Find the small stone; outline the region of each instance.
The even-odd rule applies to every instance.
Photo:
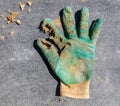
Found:
[[[27,3],[25,3],[29,6],[32,6],[32,2],[31,1],[27,1]]]
[[[21,23],[21,22],[18,18],[16,21],[16,24],[20,25]]]

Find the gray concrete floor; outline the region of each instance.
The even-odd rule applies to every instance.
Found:
[[[66,1],[60,0],[32,0],[32,7],[26,6],[24,10],[21,12],[18,5],[20,2],[25,4],[25,0],[0,0],[0,14],[2,14],[6,17],[8,14],[7,10],[15,11],[19,11],[19,15],[20,16],[16,17],[22,21],[22,25],[17,25],[16,23],[12,23],[8,25],[6,23],[6,19],[0,18],[0,35],[3,35],[0,39],[0,106],[120,106],[120,77],[119,79],[120,73],[120,0],[86,0],[86,2],[82,2],[83,0],[64,0]],[[90,99],[86,100],[78,100],[56,96],[55,95],[58,82],[51,75],[47,67],[38,53],[33,46],[33,41],[40,37],[44,38],[48,37],[41,32],[40,32],[38,28],[41,21],[45,18],[49,17],[54,19],[59,16],[59,11],[67,5],[69,5],[73,8],[74,12],[81,9],[83,6],[87,6],[90,11],[90,15],[91,21],[99,17],[103,18],[104,23],[100,37],[97,43],[95,65],[95,67],[90,87]],[[28,15],[27,10],[29,7],[31,11]]]

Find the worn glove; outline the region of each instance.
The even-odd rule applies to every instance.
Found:
[[[63,10],[62,18],[64,33],[65,31],[65,37],[57,28],[57,27],[52,19],[48,18],[44,20],[42,26],[42,30],[46,33],[50,35],[48,40],[43,39],[41,38],[37,40],[37,44],[40,49],[51,67],[56,75],[57,75],[61,82],[60,89],[60,95],[63,96],[74,98],[89,98],[89,88],[90,80],[92,75],[94,62],[96,42],[100,33],[101,28],[102,24],[102,19],[98,19],[90,26],[89,12],[88,8],[84,7],[82,8],[80,17],[80,21],[76,29],[75,19],[73,13],[73,12],[70,6],[66,6]],[[53,42],[55,43],[51,43],[51,41]]]

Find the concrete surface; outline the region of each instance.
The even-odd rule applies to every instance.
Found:
[[[0,18],[0,35],[5,35],[6,39],[0,41],[0,106],[120,106],[120,46],[120,0],[60,0],[32,0],[33,4],[32,7],[26,6],[25,7],[24,11],[20,11],[18,4],[20,3],[25,3],[25,0],[0,0],[0,13],[6,17],[8,14],[7,10],[18,11],[19,13],[18,19],[22,20],[22,25],[17,25],[14,23],[7,25],[5,19]],[[71,5],[74,11],[80,10],[83,6],[87,6],[90,10],[90,15],[91,21],[99,17],[103,18],[104,23],[100,37],[97,43],[96,54],[95,67],[90,87],[90,94],[91,98],[87,100],[78,100],[56,96],[55,95],[58,82],[50,74],[48,69],[40,56],[33,46],[33,41],[40,37],[44,38],[48,37],[41,32],[40,32],[38,28],[41,21],[45,18],[49,17],[54,19],[54,18],[58,17],[60,10],[66,6],[64,5]],[[27,10],[29,7],[31,11],[28,15]],[[14,33],[10,34],[12,30]]]

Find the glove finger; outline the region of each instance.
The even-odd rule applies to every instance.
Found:
[[[100,33],[103,22],[102,19],[97,19],[94,23],[90,31],[90,37],[94,45],[95,44],[96,44],[98,38]]]
[[[45,57],[45,58],[48,62],[52,69],[55,70],[55,69],[57,65],[58,60],[59,62],[59,56],[56,50],[52,44],[44,39],[41,38],[37,40],[37,44],[41,51]]]
[[[71,7],[70,6],[66,6],[63,11],[62,19],[64,28],[66,35],[67,38],[70,39],[76,37],[77,37],[76,31],[75,20],[73,12]]]
[[[83,7],[81,11],[80,24],[78,32],[79,36],[79,38],[84,38],[89,39],[88,32],[89,34],[89,28],[90,20],[89,15],[89,11],[87,7]]]
[[[49,38],[54,41],[54,42],[59,48],[60,50],[62,48],[64,43],[66,39],[58,29],[53,20],[49,18],[46,18],[43,22],[42,26],[42,30],[46,33],[50,35],[50,37]]]

